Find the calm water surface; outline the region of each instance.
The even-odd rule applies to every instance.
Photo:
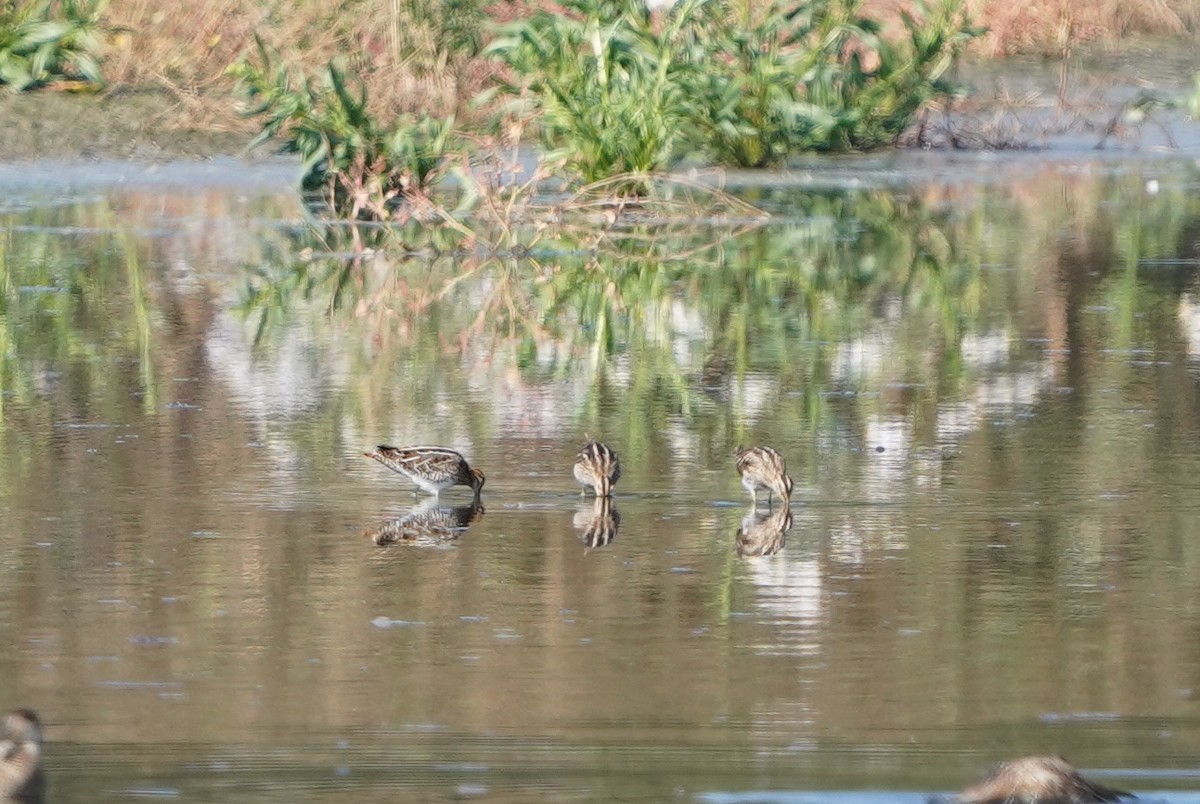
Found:
[[[764,224],[638,225],[600,243],[586,230],[531,242],[533,258],[483,259],[444,233],[309,228],[285,182],[14,183],[0,212],[0,706],[34,706],[46,719],[54,802],[168,797],[187,802],[677,800],[715,802],[911,802],[968,784],[997,758],[1060,752],[1104,781],[1174,801],[1197,801],[1200,767],[1200,176],[1189,161],[1076,163],[1024,160],[928,171],[912,164],[835,163],[792,184],[744,187],[739,196],[773,214]],[[413,497],[411,484],[360,455],[378,442],[456,446],[489,475],[479,512],[463,488],[443,493],[441,509]],[[785,454],[797,486],[790,512],[752,513],[732,467],[734,447],[768,442]],[[579,496],[569,468],[587,433],[617,449],[624,472],[610,509]]]

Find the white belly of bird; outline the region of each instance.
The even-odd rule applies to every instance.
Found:
[[[450,477],[435,481],[427,477],[407,472],[405,474],[417,485],[428,493],[437,494],[442,490],[449,487],[453,484],[454,478]]]

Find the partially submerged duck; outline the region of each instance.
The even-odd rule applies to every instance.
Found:
[[[40,723],[36,714],[30,709],[19,709],[11,712],[6,716],[0,736],[0,800],[18,802],[41,802],[44,796],[44,779],[40,761],[41,757],[42,736]]]
[[[952,800],[958,804],[1094,804],[1098,802],[1115,802],[1127,798],[1137,798],[1133,794],[1106,787],[1086,779],[1061,756],[1025,757],[998,763],[991,768],[983,781],[966,789]]]

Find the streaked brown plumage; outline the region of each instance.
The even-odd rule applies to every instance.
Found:
[[[39,802],[43,800],[45,783],[40,761],[42,741],[41,727],[36,714],[27,708],[11,711],[6,717],[0,737],[0,800],[19,802]]]
[[[736,451],[736,466],[744,487],[751,493],[754,505],[757,505],[757,491],[765,488],[768,492],[768,505],[772,506],[774,494],[790,501],[790,495],[793,487],[791,478],[786,474],[786,462],[779,453],[770,447],[763,446],[748,448],[738,447]]]
[[[616,539],[620,525],[620,515],[610,497],[599,496],[594,499],[591,507],[579,510],[574,516],[573,525],[579,532],[579,540],[589,549],[606,546]]]
[[[620,466],[617,454],[605,444],[590,440],[578,453],[573,469],[575,479],[585,487],[592,487],[597,497],[608,497],[620,477]]]
[[[736,536],[735,545],[737,554],[742,557],[771,556],[782,550],[786,544],[786,535],[793,523],[790,508],[783,505],[779,510],[765,516],[752,511],[744,517],[740,528]]]
[[[1086,780],[1063,758],[1055,756],[1042,757],[1025,757],[999,763],[991,768],[983,781],[961,792],[954,800],[959,804],[1093,804],[1099,802],[1113,802],[1125,798],[1137,798],[1133,794],[1109,788]]]
[[[473,469],[459,452],[449,448],[433,446],[397,447],[379,445],[374,452],[363,453],[365,457],[372,458],[390,469],[406,476],[421,488],[437,497],[441,490],[457,485],[470,486],[478,499],[485,481],[483,473],[477,469]]]
[[[483,516],[486,510],[478,498],[468,506],[438,507],[435,497],[427,499],[403,517],[387,521],[377,528],[368,532],[374,543],[380,546],[399,543],[407,544],[444,546],[458,539],[470,524]]]

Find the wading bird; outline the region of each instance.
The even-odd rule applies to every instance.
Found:
[[[467,486],[473,489],[476,499],[480,496],[485,480],[484,474],[477,469],[473,469],[459,452],[449,448],[433,446],[397,447],[380,445],[372,452],[365,452],[364,456],[375,460],[392,470],[408,477],[419,487],[437,497],[441,490],[457,485]]]
[[[774,494],[789,502],[793,486],[791,478],[786,474],[786,462],[779,453],[770,447],[763,446],[748,448],[738,447],[736,451],[736,466],[743,485],[752,496],[753,503],[757,507],[757,491],[765,488],[768,493],[768,506],[772,506]]]
[[[621,474],[619,460],[616,453],[605,444],[590,440],[579,452],[574,463],[573,474],[577,481],[586,488],[591,486],[597,497],[609,497]]]

